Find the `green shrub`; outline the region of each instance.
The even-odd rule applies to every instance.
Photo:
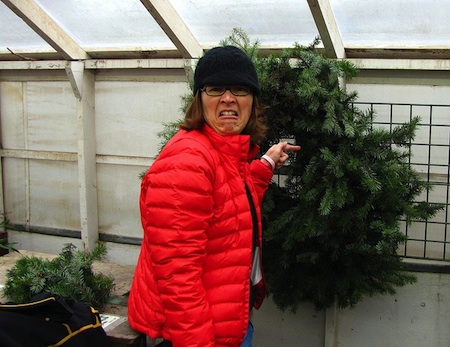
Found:
[[[83,301],[97,308],[102,308],[109,298],[114,287],[114,277],[101,274],[94,274],[92,267],[94,260],[101,260],[106,254],[107,250],[105,245],[100,244],[91,252],[86,252],[78,251],[73,244],[66,244],[59,256],[51,260],[47,259],[39,258],[35,256],[25,256],[18,259],[13,267],[7,271],[7,279],[4,289],[4,295],[10,300],[15,303],[24,303],[29,302],[32,297],[43,292],[47,292],[77,301]]]

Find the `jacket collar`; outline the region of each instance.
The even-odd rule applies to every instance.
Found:
[[[241,161],[247,162],[255,157],[259,152],[259,145],[252,145],[250,139],[250,135],[240,135],[242,134],[224,136],[216,132],[212,128],[205,124],[201,131],[208,137],[215,148],[222,153],[226,155],[231,155],[237,158]]]

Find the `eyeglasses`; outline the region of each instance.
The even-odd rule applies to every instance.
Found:
[[[252,92],[251,91],[250,87],[244,86],[206,86],[200,90],[204,92],[209,96],[220,96],[224,94],[229,89],[231,93],[236,96],[244,96],[248,95]]]

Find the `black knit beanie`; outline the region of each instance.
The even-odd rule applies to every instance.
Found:
[[[198,90],[208,85],[221,86],[246,86],[250,87],[255,95],[260,94],[260,89],[257,74],[254,66],[252,62],[245,52],[238,48],[233,46],[214,47],[203,55],[198,62],[194,76],[194,88],[193,93],[196,94]]]

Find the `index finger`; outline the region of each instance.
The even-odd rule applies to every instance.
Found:
[[[283,149],[285,151],[299,151],[301,148],[302,147],[298,145],[294,145],[287,143],[286,144]]]

